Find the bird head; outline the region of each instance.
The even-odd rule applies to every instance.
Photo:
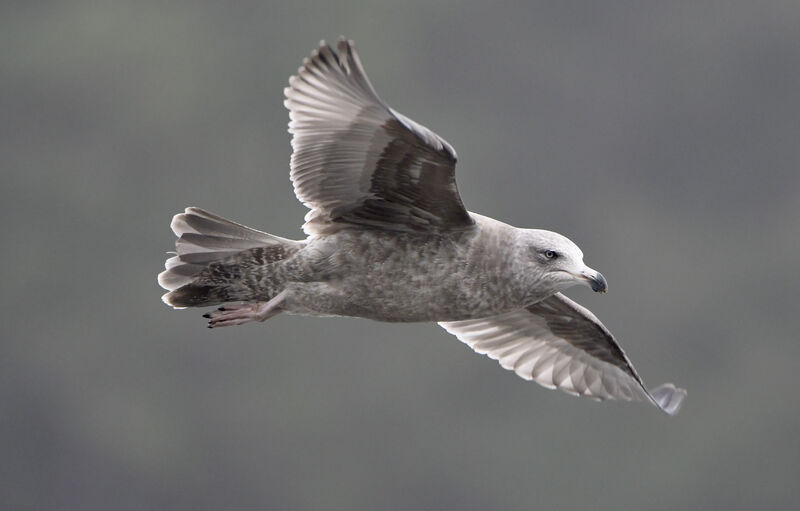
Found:
[[[534,229],[520,229],[519,238],[523,256],[527,267],[537,278],[537,287],[544,286],[548,291],[559,292],[575,285],[584,285],[597,292],[607,292],[608,286],[605,278],[601,273],[587,266],[583,261],[583,253],[576,244],[564,236],[551,231]]]

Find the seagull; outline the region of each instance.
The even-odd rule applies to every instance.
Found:
[[[430,130],[387,106],[371,85],[352,42],[341,37],[335,49],[323,41],[288,82],[284,103],[290,113],[291,148],[290,176],[296,197],[309,209],[303,227],[307,239],[289,240],[241,225],[193,206],[174,216],[170,227],[177,237],[175,253],[158,277],[159,285],[169,291],[161,299],[174,308],[220,306],[206,315],[209,329],[266,320],[282,312],[299,315],[360,317],[385,322],[435,322],[477,352],[498,361],[502,367],[546,387],[599,400],[648,401],[672,416],[680,409],[687,392],[668,383],[649,390],[609,330],[588,310],[562,294],[565,289],[581,284],[603,294],[609,289],[604,275],[584,264],[581,248],[563,235],[545,230],[520,228],[465,210],[455,181],[456,152],[450,144]]]

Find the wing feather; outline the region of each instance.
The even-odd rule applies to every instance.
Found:
[[[514,371],[524,379],[532,380],[548,388],[557,388],[571,394],[581,395],[600,400],[615,399],[634,401],[648,400],[668,414],[677,414],[687,393],[671,384],[662,385],[649,392],[628,358],[607,329],[592,313],[559,293],[524,309],[486,318],[453,322],[445,322],[439,324],[478,352],[498,361],[502,367]]]
[[[336,52],[324,42],[305,60],[285,90],[285,104],[290,112],[289,130],[292,135],[291,179],[298,199],[311,210],[306,216],[305,231],[310,234],[331,233],[343,227],[373,228],[408,232],[433,231],[469,228],[475,223],[462,204],[455,181],[456,153],[448,143],[426,128],[390,108],[378,97],[365,72],[352,42],[341,39]]]

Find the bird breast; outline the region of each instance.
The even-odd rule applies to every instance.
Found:
[[[420,233],[396,233],[377,230],[345,229],[324,237],[312,238],[302,252],[307,273],[302,280],[312,283],[303,299],[303,313],[365,317],[383,321],[453,321],[491,315],[520,307],[524,292],[515,276],[514,243],[505,230],[487,230],[478,225],[474,230],[442,234]]]

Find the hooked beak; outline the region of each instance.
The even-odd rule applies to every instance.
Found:
[[[580,276],[593,291],[605,293],[608,291],[608,285],[606,279],[600,272],[588,268],[581,272]]]

